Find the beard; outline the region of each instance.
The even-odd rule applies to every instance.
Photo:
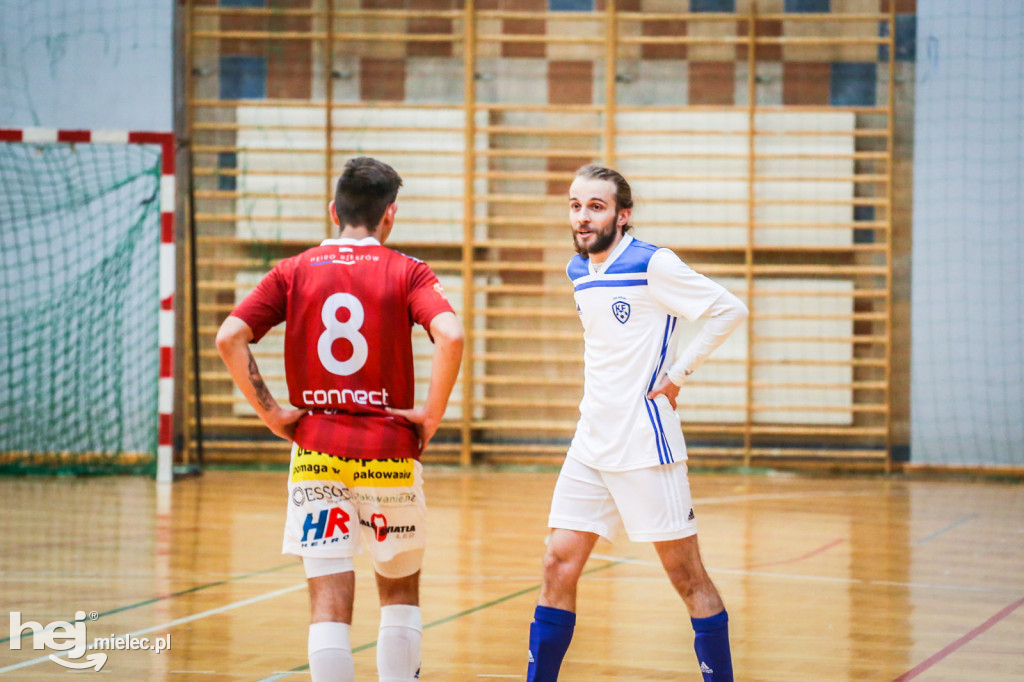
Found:
[[[600,253],[610,248],[616,237],[618,229],[617,224],[618,212],[614,217],[605,225],[599,227],[591,224],[590,229],[594,234],[594,238],[590,245],[586,246],[580,243],[579,238],[575,230],[572,230],[574,248],[579,255],[584,258],[588,258],[591,253]]]

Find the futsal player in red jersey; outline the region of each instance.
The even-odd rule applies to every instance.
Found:
[[[372,559],[382,608],[377,653],[380,682],[409,682],[419,677],[422,625],[419,607],[419,574],[426,541],[426,512],[420,456],[439,426],[460,367],[464,333],[434,273],[425,263],[382,246],[394,227],[401,178],[391,166],[369,157],[348,160],[328,210],[341,235],[277,264],[221,325],[216,343],[233,379],[269,430],[292,443],[283,553],[300,556],[307,576],[311,603],[308,655],[313,682],[349,682],[355,677],[349,636],[354,592],[353,556],[365,548]],[[249,347],[280,322],[285,322],[285,368],[291,408],[280,405],[268,390]],[[415,408],[411,325],[426,327],[435,345],[426,404]]]

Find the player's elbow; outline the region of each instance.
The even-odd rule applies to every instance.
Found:
[[[464,344],[464,331],[460,320],[452,313],[443,313],[438,315],[431,324],[430,331],[431,336],[436,344],[456,350],[460,353]]]
[[[215,340],[216,346],[222,358],[226,358],[233,350],[245,346],[252,337],[252,333],[248,325],[238,318],[229,316],[224,322],[218,330]]]
[[[737,319],[741,322],[745,320],[749,317],[749,309],[742,301],[737,298],[736,301],[736,315]]]
[[[724,312],[727,318],[734,321],[737,326],[749,317],[749,310],[742,300],[730,292],[725,292],[719,302],[724,304]]]
[[[465,334],[461,324],[457,325],[439,335],[436,339],[438,343],[446,347],[452,353],[461,356],[463,351]]]
[[[234,337],[222,327],[218,331],[216,338],[216,346],[222,359],[226,359],[230,354],[235,344]]]

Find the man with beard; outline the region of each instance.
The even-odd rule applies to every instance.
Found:
[[[577,582],[599,536],[611,540],[621,524],[633,542],[652,542],[672,584],[685,602],[694,630],[698,665],[706,682],[731,682],[733,678],[726,609],[700,558],[686,464],[686,446],[675,409],[680,386],[749,314],[744,304],[723,287],[690,269],[672,251],[639,241],[627,234],[633,204],[630,186],[619,172],[592,164],[579,169],[569,191],[570,220],[577,254],[567,267],[585,336],[585,381],[580,420],[555,487],[549,520],[551,531],[543,563],[543,584],[531,627],[528,682],[555,681],[575,627]],[[679,315],[689,320],[708,317],[701,331],[677,357]]]

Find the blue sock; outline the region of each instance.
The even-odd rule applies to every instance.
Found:
[[[563,659],[572,639],[577,614],[569,611],[537,605],[530,629],[529,648],[530,657],[526,682],[555,682]]]
[[[728,631],[728,613],[724,610],[713,616],[705,618],[690,618],[695,634],[694,645],[704,682],[734,682]]]

